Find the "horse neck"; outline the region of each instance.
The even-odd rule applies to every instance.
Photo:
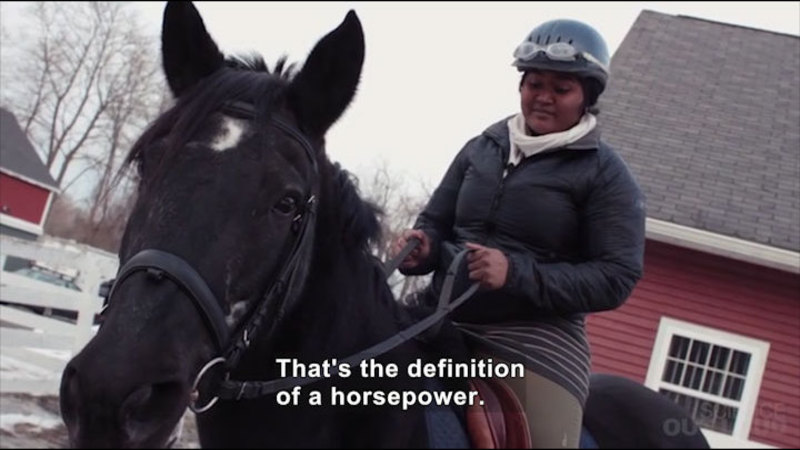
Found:
[[[304,363],[322,363],[336,357],[339,362],[395,334],[402,326],[403,311],[394,301],[376,260],[364,250],[341,245],[334,239],[326,245],[317,244],[297,307],[286,319],[275,347],[255,352],[248,361],[253,376],[271,378],[280,376],[274,372],[264,372],[264,360],[276,355],[293,357]],[[279,407],[272,401],[250,402],[246,407],[226,405],[219,414],[221,424],[247,424],[246,428],[262,430],[264,434],[244,439],[220,424],[209,424],[208,441],[210,446],[228,440],[245,446],[278,448],[306,446],[311,448],[325,446],[364,447],[424,447],[427,441],[423,410],[417,409],[405,411],[395,407],[388,407],[372,414],[353,414],[350,409],[339,407],[315,408],[299,407],[295,408]],[[334,386],[344,392],[358,390],[391,392],[423,389],[422,381],[418,379],[375,377],[361,377],[359,368],[353,366],[352,376],[345,378],[331,378],[305,387],[305,391],[318,390],[327,394]],[[408,343],[383,355],[403,370],[413,358],[421,357],[421,350],[415,343]],[[328,230],[327,237],[337,234]],[[265,423],[263,417],[273,418]]]
[[[320,196],[315,228],[315,244],[305,289],[295,319],[299,328],[304,330],[308,346],[331,355],[359,351],[399,331],[406,313],[394,299],[378,261],[368,250],[369,240],[375,238],[380,227],[374,208],[362,200],[349,173],[336,164],[332,164],[323,153],[320,163]]]
[[[351,355],[399,332],[403,323],[404,312],[394,300],[379,266],[374,258],[363,250],[332,249],[330,254],[317,255],[309,273],[309,277],[296,320],[300,319],[305,330],[309,348],[313,348],[328,355]]]

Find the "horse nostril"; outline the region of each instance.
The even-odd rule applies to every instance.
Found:
[[[123,418],[127,420],[133,418],[135,419],[135,415],[142,409],[146,409],[148,403],[152,397],[154,389],[153,385],[146,385],[136,390],[125,399],[121,411],[127,415]]]
[[[183,409],[176,409],[175,404],[188,404],[188,388],[178,382],[163,382],[142,386],[131,393],[123,402],[119,412],[121,421],[126,432],[128,440],[135,442],[164,441],[168,438],[174,426],[183,414]]]
[[[121,409],[123,423],[132,420],[145,420],[159,414],[163,407],[167,407],[178,402],[186,389],[178,382],[162,382],[141,386],[133,392],[123,401]]]

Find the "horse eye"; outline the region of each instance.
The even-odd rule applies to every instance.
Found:
[[[288,215],[293,213],[296,211],[298,203],[294,196],[284,196],[274,207],[279,213]]]

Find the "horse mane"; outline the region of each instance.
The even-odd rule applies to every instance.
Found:
[[[434,305],[420,304],[406,304],[396,299],[388,284],[383,262],[372,253],[373,246],[378,244],[383,237],[380,219],[386,213],[378,205],[362,198],[356,177],[336,163],[327,162],[323,167],[323,184],[321,191],[323,196],[328,196],[321,201],[318,222],[322,235],[321,250],[326,256],[325,266],[336,260],[336,254],[349,254],[362,261],[361,265],[350,270],[364,273],[363,292],[374,296],[368,307],[362,304],[357,308],[382,307],[392,315],[395,326],[404,330],[435,311]],[[425,346],[431,354],[453,356],[461,356],[462,337],[448,322],[441,330],[437,337],[428,341]]]
[[[358,181],[354,175],[341,167],[339,163],[330,163],[328,166],[331,191],[336,197],[329,199],[337,207],[331,211],[335,212],[334,227],[342,233],[338,236],[345,247],[368,251],[371,244],[377,243],[381,237],[381,229],[378,217],[384,214],[381,208],[373,203],[363,199],[357,185]]]
[[[262,56],[257,54],[251,53],[252,54],[232,55],[227,57],[225,61],[225,66],[234,69],[265,73],[269,73],[278,78],[290,81],[296,74],[296,63],[287,64],[287,58],[285,55],[280,57],[276,63],[274,69],[270,70],[267,65]]]

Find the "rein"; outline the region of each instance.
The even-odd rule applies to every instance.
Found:
[[[451,302],[447,302],[451,296],[456,274],[461,262],[469,250],[465,249],[458,253],[447,270],[446,276],[435,312],[413,325],[397,333],[389,338],[362,351],[343,359],[341,363],[348,363],[351,367],[367,359],[379,356],[414,338],[420,334],[438,323],[453,310],[459,306],[472,296],[479,287],[479,283],[475,282],[463,293]],[[323,379],[323,377],[287,377],[274,380],[257,382],[246,381],[238,382],[227,380],[223,382],[220,389],[219,398],[238,400],[244,398],[248,399],[271,394],[280,391],[296,386],[303,386]],[[419,242],[413,238],[398,255],[410,253]],[[402,260],[395,257],[385,265],[385,270],[390,273],[394,271],[398,262]],[[337,375],[339,371],[337,366],[330,369],[331,376]]]
[[[303,262],[310,256],[312,245],[317,203],[316,197],[312,193],[293,220],[292,229],[297,235],[287,263],[281,270],[277,279],[262,298],[255,311],[232,340],[221,306],[203,278],[191,265],[177,255],[155,249],[144,249],[129,259],[119,270],[116,278],[105,283],[101,288],[101,296],[105,297],[104,311],[120,284],[135,273],[143,271],[153,280],[159,282],[165,278],[176,284],[186,293],[196,306],[212,336],[219,356],[212,359],[201,369],[195,380],[189,408],[196,413],[207,412],[219,399],[232,400],[249,399],[267,395],[296,386],[306,385],[322,379],[322,377],[289,377],[266,381],[247,381],[231,380],[230,375],[256,335],[269,337],[283,318],[298,301],[305,276]],[[424,331],[440,323],[443,318],[473,295],[480,285],[476,282],[457,298],[450,303],[456,272],[468,250],[462,250],[454,259],[448,269],[436,311],[427,317],[387,339],[342,360],[352,366],[385,353],[414,338]],[[217,384],[217,395],[202,407],[197,405],[200,381],[210,369],[219,364],[225,365],[225,372],[222,381]],[[314,177],[319,174],[313,147],[300,130],[277,117],[271,117],[270,122],[302,146],[312,165]],[[256,114],[252,105],[234,101],[223,106],[225,113],[252,120]],[[420,242],[413,237],[399,254],[385,264],[384,269],[388,277]],[[338,375],[338,366],[331,369],[332,375]]]

